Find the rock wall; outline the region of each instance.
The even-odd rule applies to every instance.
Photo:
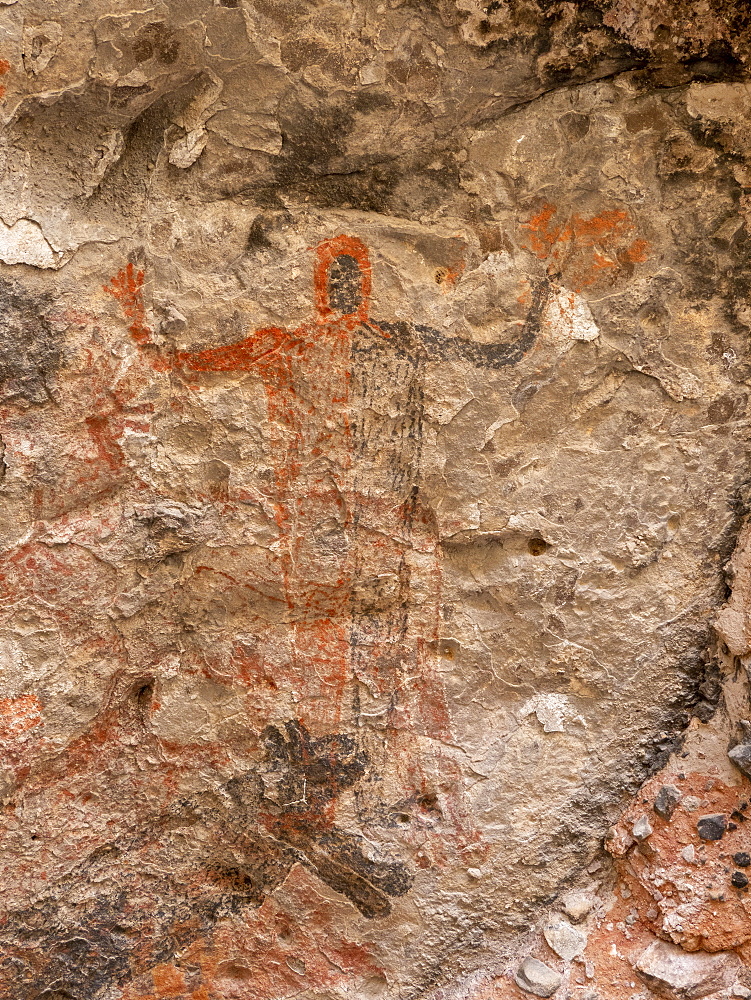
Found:
[[[751,14],[743,0],[439,0],[435,1],[161,0],[137,10],[119,0],[0,0],[0,886],[0,994],[16,1000],[508,1000],[531,995],[582,1000],[750,997],[751,560],[748,411],[751,315]]]

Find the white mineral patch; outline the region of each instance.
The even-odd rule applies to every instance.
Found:
[[[561,287],[551,296],[546,305],[543,316],[543,327],[553,340],[562,342],[581,341],[587,342],[595,340],[601,333],[595,321],[588,304],[582,296],[566,288]]]
[[[10,227],[0,222],[0,260],[7,264],[26,264],[45,269],[57,269],[60,265],[60,259],[46,239],[39,224],[26,218],[20,220]]]
[[[546,733],[565,732],[565,721],[573,717],[571,705],[565,696],[555,693],[542,693],[534,696],[526,702],[520,713],[522,718],[534,714]],[[576,721],[583,721],[580,716],[576,716]]]

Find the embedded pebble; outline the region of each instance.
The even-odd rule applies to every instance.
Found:
[[[651,988],[661,995],[678,1000],[691,1000],[713,994],[728,986],[735,980],[739,963],[737,956],[731,953],[723,952],[711,954],[703,952],[687,952],[675,945],[662,941],[654,941],[641,955],[634,966]]]
[[[584,919],[592,910],[594,903],[592,895],[583,891],[573,891],[564,895],[561,901],[563,910],[568,917],[576,923]]]
[[[728,756],[731,760],[745,776],[751,778],[751,743],[743,743],[734,747],[728,752]]]
[[[641,842],[647,839],[653,833],[653,829],[646,815],[643,815],[636,820],[632,828],[632,834],[635,839]]]
[[[551,997],[561,985],[563,978],[561,974],[552,969],[544,963],[532,957],[528,957],[522,963],[515,976],[515,981],[518,986],[525,991],[544,998]]]
[[[657,814],[664,819],[669,820],[672,816],[675,809],[682,797],[680,790],[675,785],[663,785],[657,795],[654,802],[654,809]]]
[[[700,817],[696,825],[699,836],[702,840],[709,841],[721,840],[727,828],[727,817],[723,814],[711,814]]]
[[[587,942],[587,935],[582,931],[574,927],[567,920],[559,920],[546,925],[543,932],[546,941],[553,951],[565,961],[570,961],[584,950]]]

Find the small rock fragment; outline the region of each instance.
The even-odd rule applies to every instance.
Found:
[[[675,785],[663,785],[655,798],[654,809],[657,814],[665,820],[669,820],[672,816],[675,809],[682,796],[680,791]]]
[[[747,888],[749,881],[747,876],[742,871],[734,871],[731,880],[732,885],[737,888]]]
[[[306,972],[306,967],[304,961],[294,956],[289,956],[285,960],[288,967],[295,973],[300,976],[304,976]]]
[[[565,961],[570,961],[584,950],[587,942],[587,937],[585,933],[574,927],[567,920],[557,920],[545,926],[543,933],[546,941],[553,951]]]
[[[653,829],[646,815],[643,815],[634,822],[632,829],[632,834],[635,839],[640,842],[645,840],[653,833]]]
[[[713,841],[720,840],[726,831],[727,825],[727,820],[725,815],[721,814],[711,814],[700,817],[696,825],[699,836],[702,840],[709,841]]]
[[[740,868],[743,868],[751,866],[751,856],[748,852],[742,851],[743,852],[738,852],[733,855],[733,860],[735,865]]]
[[[606,833],[604,845],[609,853],[615,857],[623,857],[634,844],[634,840],[622,826],[617,825],[610,827]],[[596,869],[590,865],[587,870],[591,873]]]
[[[727,952],[711,954],[704,952],[686,952],[678,946],[661,941],[655,941],[641,954],[634,967],[644,981],[659,994],[678,1000],[698,1000],[729,986],[735,979],[738,962],[737,956]]]
[[[200,127],[189,132],[183,137],[177,140],[172,147],[169,156],[169,163],[182,169],[187,169],[197,160],[202,153],[206,145],[208,136],[204,128]]]
[[[547,998],[552,996],[562,983],[563,977],[557,972],[539,960],[529,957],[522,962],[515,976],[515,982],[522,989],[537,996]]]
[[[23,30],[23,64],[27,73],[36,75],[40,73],[47,67],[54,57],[62,40],[62,28],[59,23],[51,21],[46,21],[34,26],[26,25]]]
[[[581,891],[574,891],[565,895],[561,900],[563,909],[566,915],[572,920],[577,923],[584,919],[592,910],[594,903],[593,897],[588,893]]]
[[[730,759],[747,777],[751,778],[751,743],[743,743],[735,746],[727,753]]]
[[[734,997],[742,998],[742,1000],[751,1000],[751,990],[740,983],[735,983],[732,988],[731,995]]]
[[[694,861],[696,856],[695,848],[691,844],[682,849],[680,853],[683,860],[690,863]]]

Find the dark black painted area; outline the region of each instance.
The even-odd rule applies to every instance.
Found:
[[[368,918],[385,916],[391,909],[390,898],[406,894],[413,878],[401,861],[366,857],[360,836],[337,829],[327,816],[327,806],[361,779],[370,763],[352,735],[335,734],[313,739],[301,723],[293,719],[280,730],[270,725],[263,734],[267,760],[257,772],[247,772],[229,781],[222,790],[183,801],[136,832],[116,839],[94,852],[27,909],[0,912],[0,987],[16,1000],[96,1000],[108,990],[161,963],[170,961],[196,939],[210,933],[217,921],[259,904],[286,878],[292,866],[299,863],[348,899]]]

